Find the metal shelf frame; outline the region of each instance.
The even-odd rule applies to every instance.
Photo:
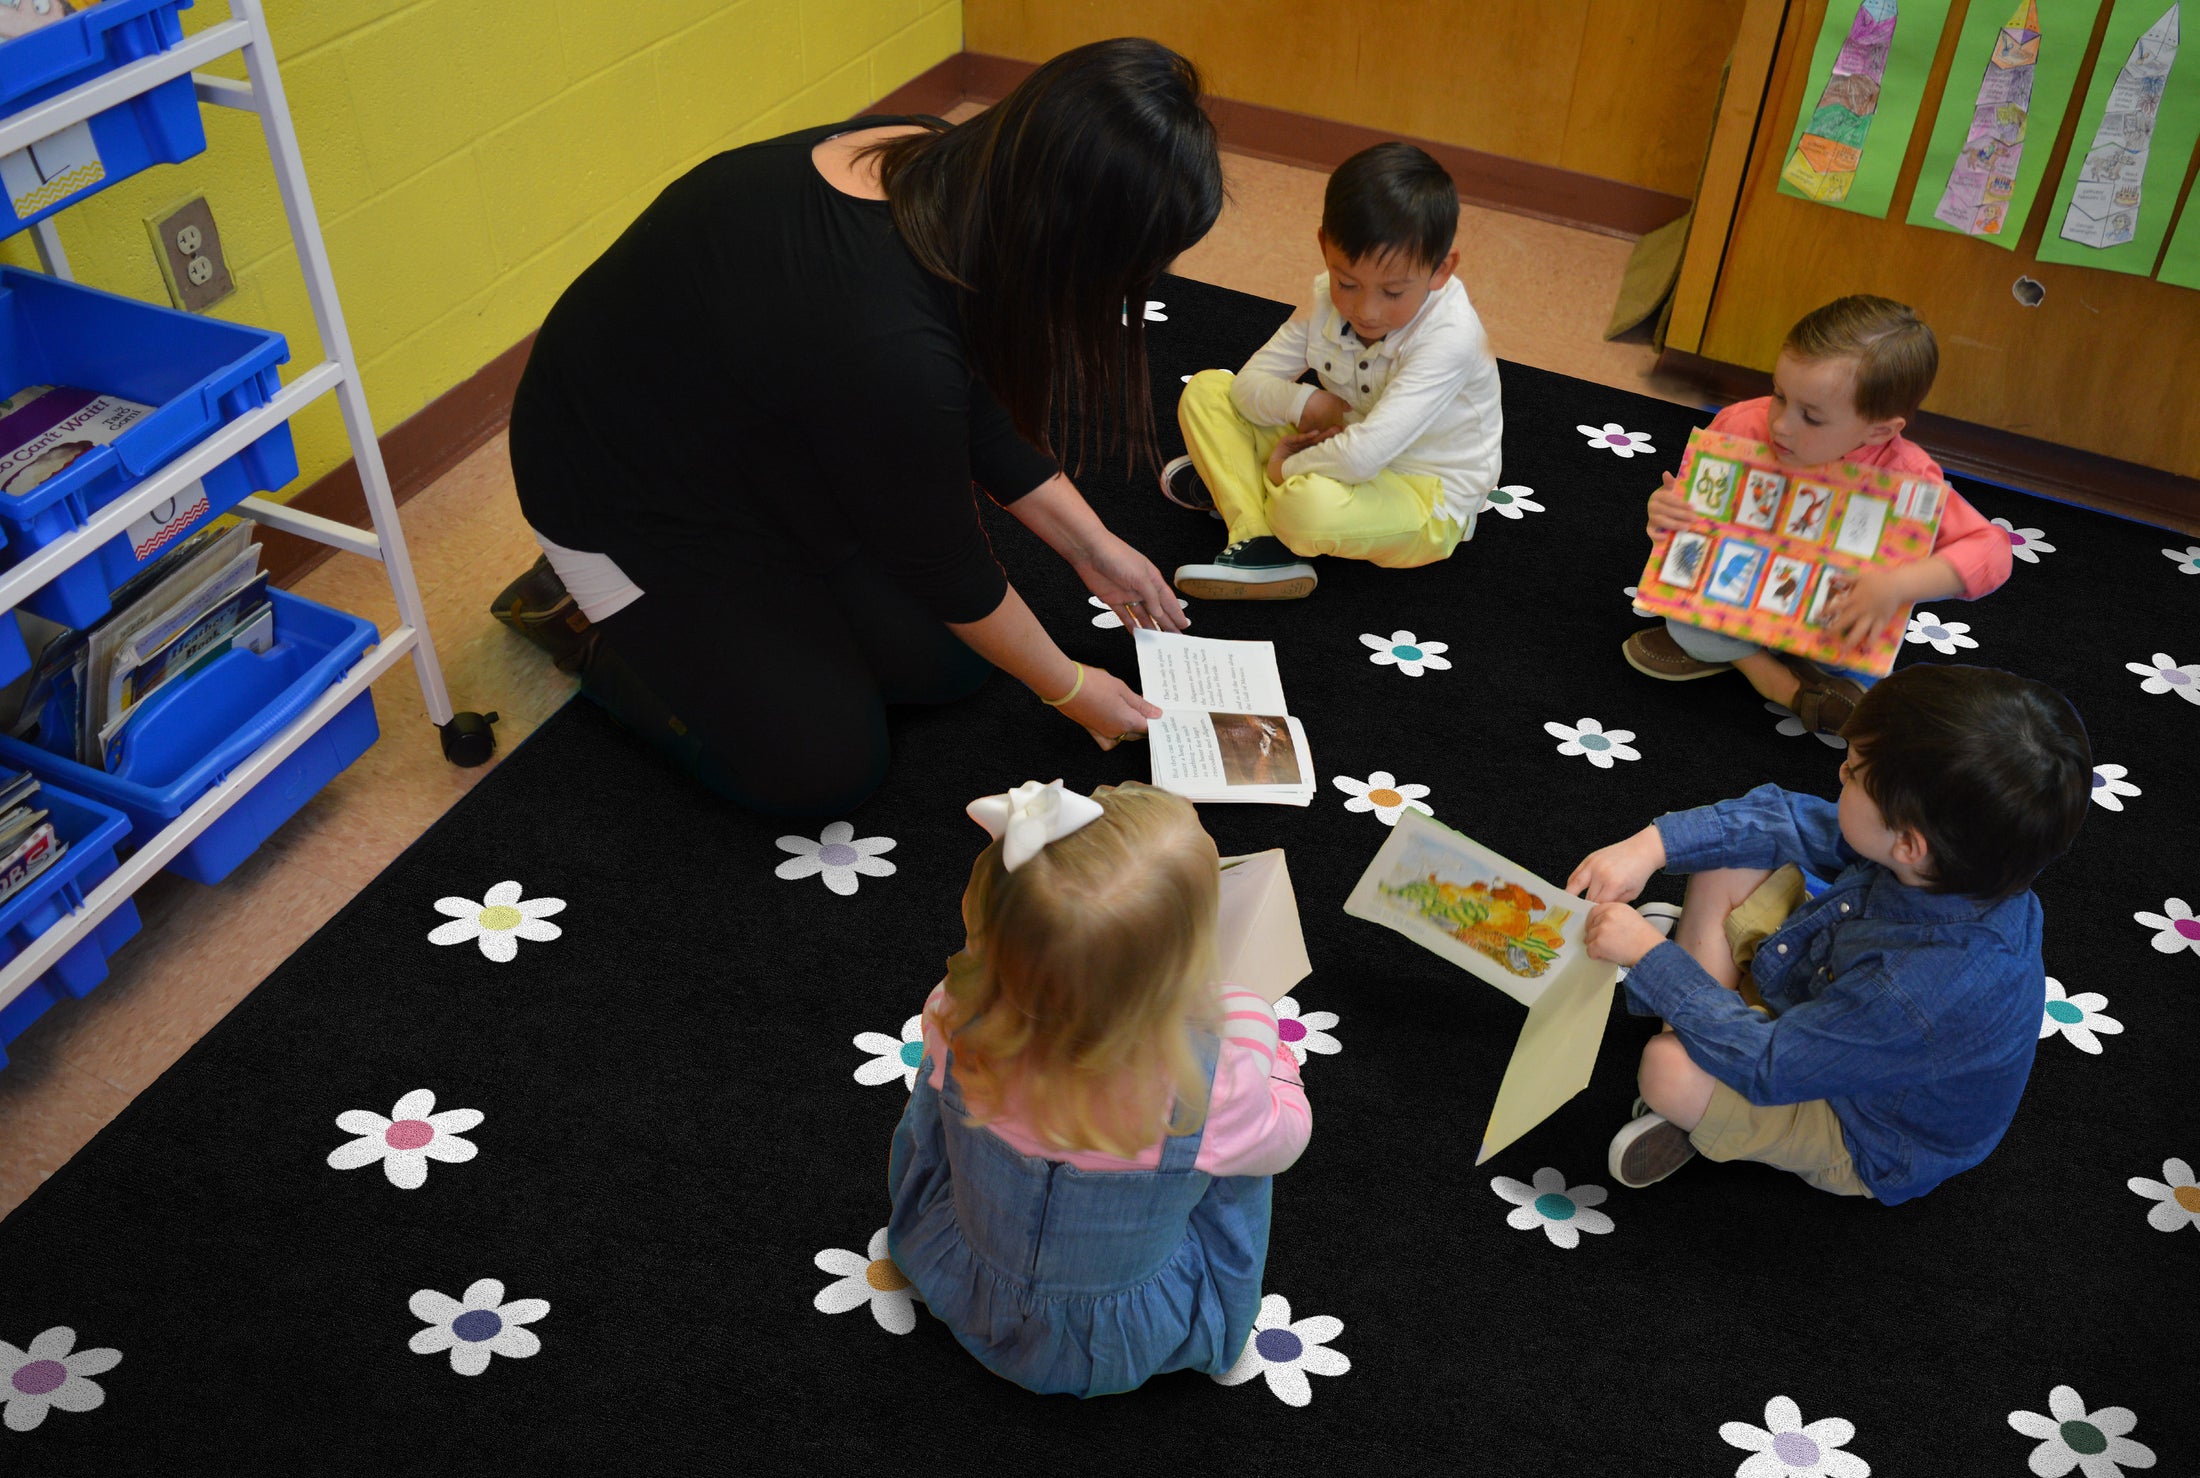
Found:
[[[245,110],[258,115],[326,359],[298,373],[265,405],[231,422],[101,509],[87,524],[0,574],[0,611],[9,610],[198,477],[325,395],[334,392],[367,502],[371,527],[362,529],[253,496],[232,511],[261,524],[383,563],[399,619],[341,680],[154,837],[132,839],[137,849],[73,911],[0,968],[0,1007],[16,997],[363,691],[406,656],[411,656],[430,721],[441,728],[454,711],[435,651],[333,279],[261,1],[227,0],[231,19],[210,25],[175,46],[0,120],[0,156],[12,153],[189,72],[200,104]],[[42,268],[60,278],[72,275],[53,217],[30,227]],[[235,53],[243,56],[247,81],[198,74],[197,69]]]

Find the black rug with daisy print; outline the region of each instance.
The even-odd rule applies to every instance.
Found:
[[[2200,1027],[2192,754],[2200,742],[2200,546],[2184,536],[1958,479],[2017,544],[2015,576],[1993,597],[1918,611],[1902,660],[1994,663],[2052,681],[2081,708],[2099,761],[2094,807],[2074,850],[2042,879],[2050,984],[2031,1087],[2004,1144],[1985,1164],[1898,1208],[1835,1198],[1766,1168],[1697,1162],[1647,1191],[1613,1188],[1604,1166],[1651,1023],[1615,1011],[1592,1085],[1483,1168],[1471,1160],[1523,1013],[1509,998],[1340,906],[1404,805],[1419,807],[1550,878],[1657,815],[1771,782],[1831,795],[1840,754],[1729,677],[1668,685],[1623,664],[1646,496],[1705,413],[1507,363],[1505,489],[1449,563],[1404,573],[1329,560],[1305,602],[1193,606],[1194,635],[1272,639],[1321,782],[1312,808],[1210,805],[1202,812],[1224,853],[1287,849],[1315,971],[1279,1008],[1316,1112],[1311,1149],[1275,1186],[1274,1236],[1257,1336],[1225,1380],[1183,1373],[1101,1402],[1027,1396],[969,1359],[882,1256],[887,1146],[914,1071],[915,1014],[959,939],[957,900],[982,841],[964,803],[1031,777],[1091,786],[1145,776],[1138,745],[1108,753],[1005,678],[961,706],[899,715],[890,783],[857,814],[810,827],[763,820],[704,796],[580,701],[548,723],[1,1225],[0,1472],[792,1471],[866,1463],[928,1473],[1000,1470],[1729,1474],[1766,1478],[2200,1471],[2191,1296],[2200,1282],[2200,1103],[2190,1066]],[[1288,307],[1172,279],[1146,314],[1164,420],[1184,374],[1243,361]],[[1072,656],[1132,674],[1130,643],[1059,562],[1012,519],[986,511],[998,557]],[[1105,519],[1166,569],[1216,553],[1223,531],[1112,465],[1079,478]]]

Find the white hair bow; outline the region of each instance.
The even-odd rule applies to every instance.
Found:
[[[1012,873],[1038,853],[1046,844],[1074,832],[1104,814],[1102,806],[1090,797],[1064,789],[1061,779],[1050,782],[1027,781],[1004,793],[971,801],[966,813],[994,837],[1004,839],[1002,852],[1004,867]]]

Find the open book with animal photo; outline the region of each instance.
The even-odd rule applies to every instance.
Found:
[[[1272,642],[1212,640],[1140,629],[1135,634],[1142,694],[1164,712],[1150,723],[1148,733],[1155,785],[1197,802],[1222,801],[1309,805],[1315,789],[1314,770],[1303,727],[1286,710]]]

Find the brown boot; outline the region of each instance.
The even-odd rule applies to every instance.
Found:
[[[1833,673],[1806,659],[1789,654],[1781,654],[1781,660],[1799,675],[1800,688],[1790,707],[1810,731],[1838,736],[1863,696],[1864,688],[1851,679]]]
[[[1651,677],[1669,681],[1683,681],[1715,675],[1733,669],[1730,663],[1704,662],[1689,655],[1673,638],[1663,624],[1637,631],[1623,643],[1623,656],[1630,666]]]

